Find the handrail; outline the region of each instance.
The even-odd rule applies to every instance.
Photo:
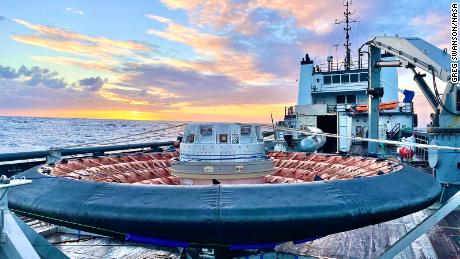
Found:
[[[394,132],[399,131],[400,127],[400,123],[399,122],[395,124],[393,128],[392,128],[390,132]]]
[[[392,129],[390,130],[388,135],[390,140],[394,138],[397,134],[399,134],[401,126],[400,122],[396,123]]]
[[[117,151],[133,149],[146,148],[157,148],[163,146],[169,146],[174,144],[174,141],[167,141],[163,142],[155,142],[141,143],[127,144],[117,145],[99,146],[87,147],[71,148],[67,148],[59,149],[62,156],[66,156],[82,154],[95,153],[101,153],[113,151]],[[20,152],[10,153],[6,153],[0,154],[0,162],[18,161],[19,160],[34,159],[45,158],[50,155],[51,150],[42,150],[38,151]]]

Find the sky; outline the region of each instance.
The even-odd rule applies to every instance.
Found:
[[[342,18],[344,9],[342,0],[250,0],[186,0],[79,1],[61,0],[0,0],[0,116],[38,116],[51,117],[211,121],[269,122],[271,112],[276,119],[282,119],[285,106],[296,104],[300,59],[308,52],[316,63],[323,63],[328,54],[343,59],[344,34],[342,25],[335,25],[334,20]],[[372,37],[385,35],[418,36],[441,48],[449,48],[450,1],[406,0],[354,0],[351,7],[360,22],[353,24],[351,38],[353,57],[359,46]],[[422,124],[427,124],[430,111],[425,100],[413,83],[411,74],[401,68],[399,80],[399,88],[416,90],[415,107]],[[339,44],[337,51],[333,44]]]

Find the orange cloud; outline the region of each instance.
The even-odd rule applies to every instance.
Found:
[[[337,16],[343,8],[341,2],[329,1],[311,1],[299,0],[283,1],[263,0],[249,1],[213,0],[209,1],[199,0],[180,1],[172,0],[161,0],[165,5],[173,9],[183,9],[188,10],[191,14],[191,19],[200,24],[208,24],[220,27],[226,26],[230,24],[237,28],[240,32],[249,33],[255,31],[251,28],[258,24],[252,24],[247,18],[250,13],[258,8],[264,8],[276,11],[286,18],[295,17],[298,27],[305,28],[317,33],[326,33],[332,30],[332,22]],[[353,6],[353,9],[359,9],[358,12],[362,14],[369,5],[365,3],[360,3],[360,5]]]
[[[203,32],[198,29],[178,24],[167,18],[159,16],[149,15],[151,19],[167,26],[162,30],[148,30],[149,34],[175,42],[190,46],[201,58],[193,61],[158,57],[154,59],[138,54],[138,52],[151,50],[149,46],[133,41],[121,41],[109,39],[102,37],[94,37],[59,28],[30,23],[16,18],[15,22],[35,32],[22,35],[11,35],[12,40],[58,51],[82,56],[82,58],[39,56],[31,56],[33,60],[63,65],[79,66],[87,69],[103,71],[111,71],[115,68],[123,69],[126,65],[121,58],[127,56],[136,60],[134,64],[147,64],[173,67],[177,70],[194,71],[198,73],[197,78],[215,75],[233,79],[235,83],[234,87],[227,86],[225,91],[229,95],[219,96],[224,104],[215,101],[211,107],[201,100],[191,101],[183,96],[181,90],[173,91],[161,84],[161,80],[156,84],[147,80],[148,84],[142,85],[127,85],[125,80],[137,72],[125,70],[123,74],[115,74],[104,87],[95,93],[93,97],[105,102],[122,107],[123,111],[112,109],[105,110],[92,104],[80,110],[71,110],[53,111],[54,116],[65,117],[71,117],[149,119],[204,120],[235,121],[266,121],[269,112],[282,113],[282,104],[262,104],[256,101],[252,104],[240,105],[242,101],[228,102],[234,96],[241,96],[247,99],[251,88],[258,88],[262,91],[272,83],[277,82],[273,74],[261,71],[258,67],[255,54],[242,52],[233,47],[229,39],[222,36]],[[49,115],[45,110],[36,110],[27,114],[34,116]],[[204,87],[207,89],[218,88],[219,85]],[[176,78],[177,82],[184,79]]]
[[[56,51],[101,58],[108,60],[115,56],[141,57],[137,52],[147,51],[151,51],[150,47],[134,41],[128,41],[114,40],[103,37],[95,37],[59,28],[30,23],[26,21],[18,19],[13,19],[16,23],[34,31],[34,34],[18,35],[12,35],[11,38],[19,42],[48,48]]]
[[[202,1],[192,1],[174,0],[169,0],[165,1],[161,1],[165,4],[170,8],[175,9],[189,9],[197,7]]]
[[[114,108],[102,109],[98,108],[76,109],[30,109],[0,110],[0,116],[22,116],[45,117],[72,118],[118,119],[133,120],[157,120],[180,121],[194,121],[245,122],[249,122],[270,123],[270,114],[273,110],[273,115],[275,120],[282,120],[284,110],[278,108],[288,104],[274,104],[272,105],[250,105],[242,107],[238,106],[222,106],[211,109],[207,107],[182,108],[179,110],[170,110],[157,111],[137,109],[118,109]]]
[[[264,82],[268,80],[273,79],[273,75],[260,71],[257,67],[255,57],[248,53],[242,53],[236,50],[231,47],[228,40],[224,37],[201,32],[193,28],[184,26],[174,22],[169,19],[160,16],[148,15],[149,18],[164,24],[167,26],[164,30],[158,30],[152,29],[148,30],[149,34],[187,45],[193,48],[196,53],[203,57],[201,60],[187,62],[176,60],[164,61],[172,66],[191,68],[194,70],[206,73],[221,74],[229,76],[243,82],[249,83]]]
[[[441,48],[445,48],[449,49],[450,43],[450,34],[449,27],[445,25],[449,24],[449,16],[436,13],[430,10],[428,10],[425,14],[418,16],[412,18],[409,23],[411,26],[425,29],[428,28],[430,33],[426,39]]]
[[[127,98],[120,95],[103,89],[99,93],[99,95],[108,100],[125,103],[127,104],[134,105],[149,105],[149,102],[145,101],[140,101]]]
[[[102,62],[94,60],[85,60],[73,58],[61,57],[39,56],[31,56],[31,59],[36,61],[52,63],[62,65],[69,65],[81,67],[92,70],[107,71],[112,71],[112,67],[116,65],[116,62]]]
[[[106,119],[139,120],[171,120],[170,114],[163,114],[159,112],[148,112],[133,110],[123,110],[109,109],[105,110],[91,109],[26,109],[18,109],[20,110],[8,111],[4,111],[0,110],[0,116],[11,116],[44,117],[67,118],[78,118],[101,119]]]

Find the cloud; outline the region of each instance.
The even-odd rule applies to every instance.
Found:
[[[413,28],[419,30],[423,30],[423,35],[419,36],[425,36],[427,40],[442,48],[449,48],[450,44],[449,27],[445,25],[449,24],[449,16],[431,10],[427,10],[425,14],[420,15],[412,17],[409,21],[409,25]]]
[[[192,20],[199,24],[207,25],[211,25],[217,28],[224,28],[233,27],[244,33],[251,33],[251,28],[259,26],[257,21],[252,21],[248,18],[252,13],[262,9],[277,11],[284,19],[294,18],[298,28],[304,28],[317,33],[326,33],[331,31],[333,27],[332,22],[338,14],[337,9],[342,7],[338,2],[332,1],[305,1],[301,0],[281,1],[262,0],[250,1],[241,1],[223,0],[215,1],[191,0],[186,2],[171,0],[161,0],[165,5],[173,9],[183,9],[188,11]],[[359,5],[354,6],[360,13],[368,7],[364,2]]]
[[[24,82],[30,86],[36,86],[40,85],[55,89],[66,88],[67,84],[63,77],[59,77],[58,73],[45,68],[45,69],[36,66],[29,68],[22,66],[17,70],[13,68],[0,65],[0,79],[7,79],[20,80]]]
[[[13,84],[18,83],[23,83],[24,85],[37,87],[38,86],[56,89],[61,89],[66,88],[67,90],[78,91],[85,91],[96,92],[102,88],[104,84],[109,81],[98,76],[85,78],[71,84],[67,83],[65,79],[60,76],[58,72],[36,66],[30,67],[30,68],[23,65],[18,69],[7,66],[0,65],[0,79],[3,83],[12,82]]]
[[[146,17],[152,20],[159,21],[157,22],[164,23],[171,23],[174,21],[168,18],[156,15],[151,14],[147,14]]]
[[[110,60],[116,57],[133,58],[142,57],[143,54],[152,50],[150,46],[134,41],[126,41],[109,39],[104,37],[95,37],[60,28],[30,23],[24,20],[17,19],[13,19],[16,23],[36,32],[32,34],[12,35],[11,38],[16,41],[32,45],[44,47],[57,51],[87,56],[88,57],[97,58],[105,60]]]
[[[445,20],[441,14],[430,12],[432,11],[427,11],[427,13],[423,15],[417,16],[411,18],[410,21],[409,25],[416,26],[438,26],[442,24]]]
[[[283,1],[258,0],[250,1],[240,1],[226,0],[216,1],[190,0],[183,4],[173,0],[161,0],[168,7],[174,9],[182,9],[187,12],[192,27],[203,29],[211,34],[226,37],[232,43],[244,47],[249,45],[253,52],[262,57],[261,50],[271,51],[266,45],[276,46],[275,42],[283,42],[284,46],[291,50],[296,49],[298,53],[307,51],[314,56],[326,56],[334,53],[332,45],[339,44],[339,58],[343,58],[343,47],[344,39],[342,26],[333,25],[336,19],[341,20],[343,16],[344,8],[341,1],[305,1],[301,0]],[[411,1],[388,0],[383,2],[375,1],[364,1],[354,2],[350,10],[356,13],[355,18],[360,17],[361,23],[353,24],[351,32],[351,38],[354,55],[357,47],[371,37],[386,34],[391,35],[398,34],[402,36],[421,36],[444,48],[447,38],[448,26],[448,16],[447,10],[450,3],[446,0],[442,0],[436,5],[427,0],[419,1],[416,9]],[[385,14],[380,13],[382,9],[388,10]],[[433,23],[445,25],[433,27]],[[416,25],[425,22],[428,26]],[[303,53],[296,60],[291,58],[292,65]],[[419,10],[428,10],[425,14]],[[443,18],[442,23],[439,17]]]
[[[148,29],[132,24],[132,20],[122,21],[131,24],[133,32],[126,32],[127,36],[146,32],[148,41],[123,40],[86,34],[83,26],[79,32],[18,19],[7,20],[29,30],[9,36],[15,41],[60,52],[47,54],[33,53],[31,60],[60,65],[66,69],[70,66],[83,68],[88,74],[81,75],[82,79],[67,83],[63,89],[60,75],[49,76],[54,72],[40,72],[33,81],[31,76],[17,75],[18,71],[10,67],[0,67],[0,79],[3,84],[18,87],[17,96],[28,96],[22,101],[41,105],[56,98],[62,99],[61,105],[65,105],[67,98],[75,107],[101,109],[111,106],[135,112],[170,114],[165,118],[210,118],[224,120],[253,115],[264,116],[273,111],[282,113],[284,105],[292,104],[296,99],[300,58],[308,52],[317,64],[324,63],[324,58],[331,54],[337,59],[343,59],[344,34],[341,26],[334,25],[334,20],[343,16],[344,8],[341,1],[313,1],[295,0],[289,1],[247,0],[194,0],[184,1],[162,0],[166,7],[177,10],[166,14],[177,12],[186,16],[177,19],[172,16],[164,17],[162,13],[150,14],[138,13],[138,17],[147,16],[151,25]],[[383,1],[355,1],[352,8],[361,19],[361,23],[352,25],[352,55],[356,54],[356,48],[368,38],[382,34],[408,36],[420,36],[440,46],[448,45],[448,11],[449,3],[445,0],[436,5],[427,0],[420,0],[415,8],[412,1]],[[334,51],[333,44],[339,44],[338,53]],[[14,99],[12,94],[8,97]]]
[[[10,67],[2,66],[0,64],[0,78],[7,79],[13,79],[18,77],[18,74],[16,70]]]
[[[78,81],[78,85],[84,87],[92,92],[95,92],[101,89],[106,82],[107,84],[108,80],[106,79],[102,79],[102,78],[98,76],[99,77],[91,77],[82,79]]]
[[[222,36],[202,32],[194,28],[178,24],[167,18],[153,15],[148,15],[149,18],[167,26],[163,30],[151,29],[146,33],[175,42],[184,44],[191,47],[199,55],[199,59],[186,62],[178,62],[172,61],[168,64],[174,64],[205,73],[221,74],[229,76],[241,81],[249,82],[264,81],[274,77],[269,73],[265,73],[257,68],[255,57],[252,53],[244,53],[233,46],[230,39]]]
[[[70,7],[66,7],[65,10],[70,13],[79,15],[81,16],[85,14],[82,10],[75,8]]]
[[[90,70],[95,70],[109,72],[107,71],[112,71],[117,66],[117,62],[106,61],[102,62],[101,61],[73,58],[54,56],[31,56],[32,61],[33,60],[67,66],[75,66],[84,68]]]
[[[11,111],[10,115],[16,111],[27,110],[29,115],[33,115],[37,112],[44,116],[51,116],[49,115],[59,116],[62,112],[70,109],[75,110],[97,110],[112,109],[116,106],[117,109],[129,110],[131,107],[122,103],[111,101],[104,98],[97,94],[91,94],[91,92],[86,92],[76,91],[71,88],[60,89],[52,88],[42,85],[38,85],[34,87],[30,87],[27,83],[19,80],[10,80],[0,79],[0,87],[2,90],[0,97],[0,111],[3,115],[7,111]]]
[[[204,74],[193,70],[188,70],[178,69],[174,67],[157,65],[132,65],[129,67],[125,68],[126,75],[120,81],[126,86],[136,89],[147,95],[145,96],[137,95],[138,100],[143,100],[149,102],[149,97],[155,97],[155,102],[168,103],[184,103],[188,106],[211,106],[234,105],[257,104],[268,104],[284,102],[288,102],[295,97],[297,91],[290,91],[291,85],[281,82],[275,85],[248,85],[229,76],[223,75]],[[167,100],[162,98],[167,96]]]
[[[193,1],[173,0],[163,0],[161,1],[169,7],[169,8],[176,9],[188,9],[195,8],[203,1]]]

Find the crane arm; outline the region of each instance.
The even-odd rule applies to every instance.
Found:
[[[396,37],[377,37],[369,42],[369,44],[395,56],[407,67],[417,67],[431,74],[434,71],[435,76],[447,83],[450,79],[450,70],[451,56],[448,54],[446,49],[442,50],[418,37],[408,37],[404,38]]]

